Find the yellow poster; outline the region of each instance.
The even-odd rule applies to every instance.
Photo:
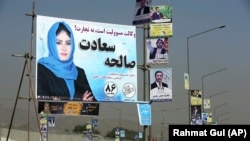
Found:
[[[202,95],[201,90],[191,90],[191,105],[202,105]]]
[[[169,37],[173,36],[173,30],[172,23],[153,23],[151,24],[150,25],[150,37]]]
[[[187,90],[189,90],[189,77],[188,73],[184,73],[184,88]]]

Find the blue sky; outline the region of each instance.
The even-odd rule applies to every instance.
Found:
[[[218,26],[227,25],[224,29],[219,29],[191,38],[189,42],[190,60],[190,71],[191,89],[201,89],[202,85],[202,76],[227,67],[227,70],[210,76],[205,78],[204,83],[204,94],[207,98],[216,93],[227,90],[229,92],[212,99],[212,107],[225,103],[228,103],[223,107],[217,109],[216,113],[230,112],[231,113],[220,118],[228,118],[223,122],[229,124],[245,124],[249,123],[250,116],[249,101],[250,97],[249,93],[250,87],[249,79],[250,65],[249,66],[250,54],[249,56],[250,48],[249,38],[250,28],[250,2],[247,0],[208,0],[204,1],[198,0],[153,0],[153,5],[158,5],[171,4],[173,7],[173,36],[169,40],[169,64],[165,67],[171,67],[173,72],[173,101],[165,103],[153,103],[152,107],[153,113],[153,124],[158,125],[164,117],[164,122],[169,123],[187,123],[188,115],[187,104],[187,92],[184,88],[184,83],[183,76],[187,69],[187,37]],[[18,3],[13,0],[2,0],[0,3],[0,41],[1,45],[0,54],[1,59],[0,63],[1,67],[0,80],[0,114],[5,113],[11,114],[10,109],[13,109],[14,104],[17,93],[23,67],[25,59],[21,57],[12,57],[12,54],[24,55],[25,52],[30,52],[31,44],[31,34],[32,18],[25,15],[32,12],[32,0],[24,0]],[[88,0],[80,1],[52,0],[54,1],[46,0],[41,1],[35,0],[35,13],[40,15],[90,21],[128,25],[132,25],[133,16],[135,4],[135,0]],[[143,63],[142,51],[143,47],[143,40],[142,29],[137,28],[137,39],[138,65]],[[130,104],[120,104],[116,106],[126,112],[132,113],[136,112],[134,106]],[[22,86],[21,95],[25,97],[28,86],[28,80],[25,76],[25,81]],[[138,70],[138,85],[142,90],[143,84],[142,71]],[[139,99],[143,98],[142,94],[139,90]],[[26,111],[26,107],[18,107]],[[35,52],[35,46],[31,49]],[[33,67],[32,73],[35,71]],[[124,110],[130,108],[132,110]]]

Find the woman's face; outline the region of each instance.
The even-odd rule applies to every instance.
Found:
[[[63,29],[56,37],[56,45],[58,53],[59,58],[61,61],[65,61],[68,60],[69,56],[70,58],[71,48],[72,50],[71,46],[71,42],[70,38],[66,32],[67,31],[63,31]]]

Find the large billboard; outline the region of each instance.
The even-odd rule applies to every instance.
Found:
[[[41,101],[53,100],[66,101],[106,102],[137,102],[137,73],[136,50],[136,27],[129,25],[122,25],[85,21],[37,15],[36,28],[36,98]]]
[[[70,102],[45,102],[41,101],[39,102],[38,103],[38,113],[43,114],[48,114],[46,115],[54,114],[67,115],[71,116],[86,115],[92,115],[96,116],[99,115],[99,108],[100,104],[98,103],[89,103],[75,102],[68,101]]]

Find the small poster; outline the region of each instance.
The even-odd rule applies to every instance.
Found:
[[[139,118],[140,125],[151,125],[151,105],[146,103],[138,103],[137,106]]]

